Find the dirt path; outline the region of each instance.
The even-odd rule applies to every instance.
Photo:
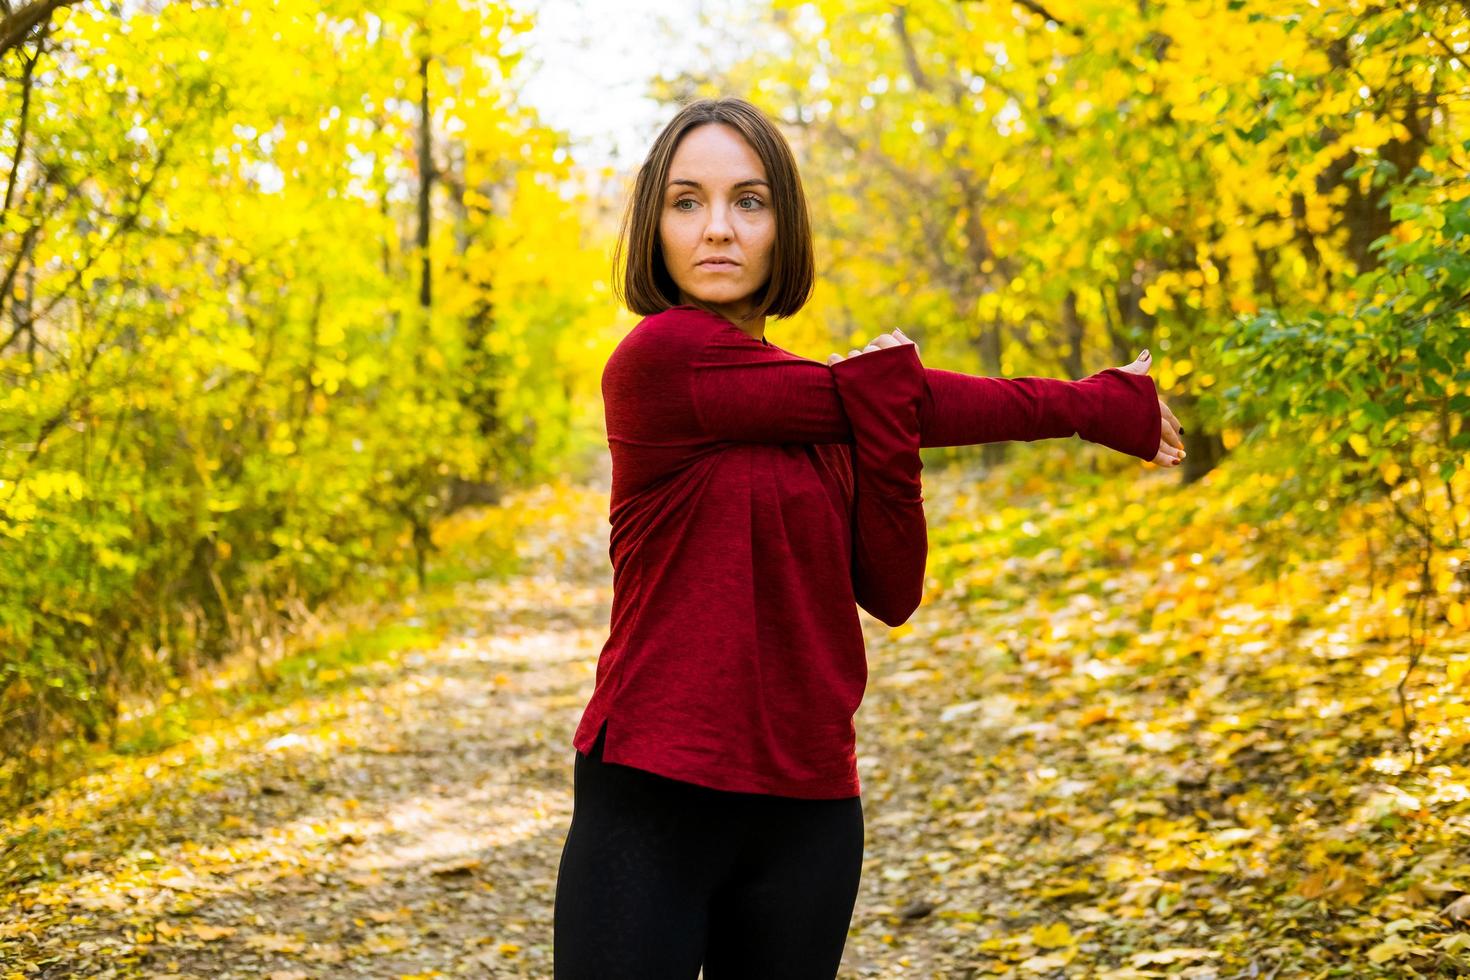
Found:
[[[72,866],[59,880],[26,884],[18,916],[7,910],[5,969],[21,976],[272,977],[276,978],[449,976],[550,977],[555,873],[571,812],[571,736],[587,696],[609,616],[610,585],[536,576],[461,586],[443,613],[444,642],[403,656],[400,665],[321,704],[299,704],[265,717],[207,760],[165,758],[145,773],[146,787],[101,812],[85,815],[58,845]],[[881,936],[899,929],[886,913],[907,904],[905,887],[874,872],[887,862],[870,851],[845,976],[920,976],[921,951],[906,968]],[[868,808],[870,848],[903,843],[906,810],[894,799]],[[423,616],[407,616],[408,625],[425,626]],[[119,841],[118,820],[132,831]]]

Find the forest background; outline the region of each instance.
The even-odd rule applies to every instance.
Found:
[[[691,97],[741,94],[778,119],[799,157],[815,222],[820,285],[805,311],[767,327],[784,347],[820,359],[900,324],[930,365],[981,374],[1079,377],[1151,350],[1159,393],[1185,424],[1186,464],[1168,473],[1083,446],[997,445],[925,452],[929,471],[965,473],[960,494],[933,500],[930,595],[978,621],[1018,559],[1063,572],[1091,569],[1105,599],[1110,568],[1152,568],[1148,611],[1134,627],[1085,653],[1193,679],[1147,728],[1208,727],[1215,766],[1303,751],[1293,784],[1319,832],[1334,812],[1353,832],[1314,838],[1288,889],[1302,901],[1355,906],[1393,899],[1354,943],[1380,967],[1446,962],[1465,952],[1464,909],[1439,914],[1470,886],[1463,848],[1470,831],[1470,547],[1470,126],[1470,14],[1459,0],[1395,3],[1240,0],[911,0],[902,3],[768,0],[727,26],[733,42],[707,69],[650,78],[650,92],[670,110]],[[517,496],[537,488],[605,515],[607,464],[599,386],[602,363],[634,321],[611,297],[609,254],[631,173],[583,162],[576,142],[518,99],[530,15],[513,3],[463,0],[186,3],[11,0],[0,17],[0,796],[15,815],[109,759],[154,754],[197,731],[192,698],[220,684],[276,685],[303,623],[358,602],[392,603],[459,580],[514,572],[524,537],[558,519]],[[1205,711],[1209,697],[1255,684],[1275,692],[1251,714]],[[23,856],[34,832],[11,827],[6,868],[22,882],[58,869]],[[982,489],[1050,497],[1047,523]],[[1295,820],[1278,814],[1219,848],[1265,847],[1255,832]],[[1246,605],[1268,626],[1259,635],[1221,625]],[[1078,726],[1121,724],[1120,713],[1093,701]],[[1082,628],[1117,616],[1105,600]]]

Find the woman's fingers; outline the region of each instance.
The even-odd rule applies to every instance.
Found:
[[[1182,426],[1175,414],[1160,399],[1160,403],[1163,413],[1164,419],[1170,422],[1178,432],[1182,433],[1184,431]]]
[[[904,336],[900,330],[896,329],[890,333],[880,334],[860,350],[856,348],[852,348],[845,357],[852,357],[868,352],[885,348],[906,345],[914,345],[917,353],[917,346],[914,341]],[[833,353],[828,356],[827,362],[829,366],[844,359],[844,355]]]
[[[1177,439],[1173,434],[1171,425],[1163,421],[1162,426],[1163,437],[1166,441],[1162,442],[1153,461],[1157,464],[1163,466],[1178,465],[1188,453],[1181,446],[1171,445],[1167,441],[1170,437]]]
[[[901,330],[895,328],[893,331],[877,335],[864,349],[877,348],[884,348],[915,343],[903,335]]]
[[[1184,447],[1181,436],[1182,428],[1177,418],[1162,399],[1158,399],[1161,416],[1161,440],[1166,444],[1182,451]]]
[[[1178,432],[1177,421],[1171,421],[1172,414],[1164,407],[1161,417],[1161,442],[1181,451],[1185,448],[1181,437]]]

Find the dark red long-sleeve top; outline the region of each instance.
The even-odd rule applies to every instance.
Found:
[[[691,306],[677,306],[643,319],[620,343],[604,368],[602,386],[613,469],[610,505],[613,599],[610,632],[597,663],[594,690],[572,741],[585,754],[606,722],[603,760],[718,789],[806,798],[838,798],[859,795],[853,719],[866,687],[867,663],[857,606],[891,626],[904,622],[920,601],[927,551],[918,448],[1076,435],[1149,461],[1159,447],[1161,419],[1153,379],[1111,368],[1077,381],[1033,377],[989,378],[923,367],[912,344],[883,348],[827,366],[755,339],[728,320]]]

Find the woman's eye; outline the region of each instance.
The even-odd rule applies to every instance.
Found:
[[[764,202],[758,197],[750,196],[737,201],[738,205],[750,204],[755,206],[740,208],[744,210],[755,210],[760,207],[764,207]],[[691,205],[698,204],[694,199],[684,198],[673,202],[672,209],[687,211],[692,210],[692,208],[686,208],[681,206],[686,204]]]

